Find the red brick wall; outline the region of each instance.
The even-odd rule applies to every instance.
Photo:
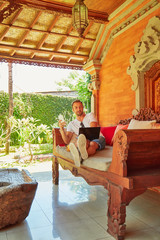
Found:
[[[143,35],[143,31],[148,23],[149,19],[154,16],[160,14],[160,10],[157,10],[124,32],[114,39],[111,45],[103,63],[100,73],[100,78],[101,84],[99,94],[99,122],[101,126],[106,126],[115,124],[121,119],[127,118],[132,115],[132,111],[135,107],[135,92],[130,89],[133,83],[131,77],[126,73],[127,69],[130,64],[129,62],[130,56],[134,54],[134,47],[136,43],[138,43]]]

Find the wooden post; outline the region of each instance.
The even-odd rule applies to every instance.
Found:
[[[56,156],[53,156],[52,161],[52,174],[53,184],[58,185],[59,181],[59,164]]]
[[[8,119],[13,115],[13,85],[12,70],[12,64],[10,61],[8,64],[8,85],[9,101],[9,114]],[[6,133],[7,132],[6,138],[5,153],[8,154],[9,154],[10,140],[11,128],[9,122],[8,124],[8,120],[7,120],[6,131],[7,129]]]

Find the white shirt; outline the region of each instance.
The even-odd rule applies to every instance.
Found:
[[[74,133],[77,135],[79,134],[79,128],[81,127],[80,122],[81,124],[81,121],[79,121],[76,119],[72,121],[68,124],[67,129],[67,131]],[[90,113],[86,114],[83,120],[84,121],[82,121],[85,127],[90,127],[90,123],[93,122],[97,122],[97,121],[93,113]]]

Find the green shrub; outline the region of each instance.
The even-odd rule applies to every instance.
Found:
[[[5,120],[8,115],[9,103],[9,96],[8,94],[4,92],[0,92],[0,124],[3,124]]]
[[[29,94],[25,93],[21,94],[15,93],[13,95],[13,101],[14,105],[13,114],[14,118],[20,121],[20,120],[32,117],[36,122],[34,123],[37,127],[41,125],[45,125],[48,127],[48,131],[52,129],[53,125],[54,127],[58,126],[58,115],[62,114],[67,124],[73,119],[73,114],[71,105],[75,98],[59,97],[50,95],[34,94]],[[8,116],[9,98],[8,93],[0,92],[0,122],[1,126],[0,131],[0,138],[2,134],[2,126],[4,126]],[[21,145],[23,142],[22,137],[20,141],[20,128],[23,126],[19,126],[19,131],[12,131],[10,141],[10,145]],[[40,143],[52,142],[52,137],[48,134],[41,132],[34,142],[42,142]],[[3,138],[4,140],[4,133]]]

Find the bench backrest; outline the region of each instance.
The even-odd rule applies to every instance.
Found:
[[[149,172],[156,170],[160,171],[160,129],[137,129],[131,130],[120,130],[116,135],[114,139],[113,152],[113,157],[111,165],[108,171],[110,171],[122,176],[130,176],[136,174],[141,174],[142,172],[147,170]],[[136,116],[133,116],[129,119],[121,120],[118,124],[129,124],[131,119],[135,119],[141,121],[157,120],[155,121],[160,123],[160,113],[156,113],[150,108],[143,108],[138,112]]]
[[[127,130],[127,136],[129,143],[128,142],[129,149],[128,147],[127,167],[127,176],[129,176],[136,173],[137,172],[142,172],[147,170],[149,171],[155,169],[160,169],[160,130],[158,129],[146,129],[144,130]],[[124,132],[126,133],[125,129]]]

